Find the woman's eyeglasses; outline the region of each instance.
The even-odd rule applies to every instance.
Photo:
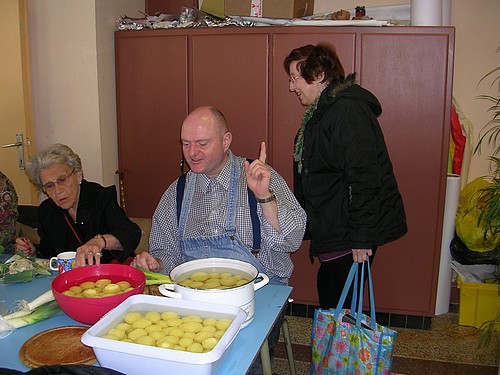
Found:
[[[302,77],[300,76],[302,75],[297,75],[299,76],[290,76],[289,81],[289,83],[295,85],[297,80]]]
[[[73,174],[75,170],[74,168],[71,172],[71,173],[60,176],[55,182],[49,182],[43,185],[42,186],[42,190],[48,195],[49,195],[54,192],[56,185],[63,186],[67,184],[70,178]]]

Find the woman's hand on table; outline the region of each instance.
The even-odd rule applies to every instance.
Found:
[[[160,272],[162,268],[162,266],[158,260],[150,255],[148,252],[142,252],[135,257],[131,264],[131,266],[136,267],[141,267],[147,270],[154,272]]]
[[[99,265],[101,256],[102,256],[101,252],[102,248],[98,243],[92,243],[92,240],[81,246],[76,249],[76,255],[74,267],[80,267],[88,265]]]

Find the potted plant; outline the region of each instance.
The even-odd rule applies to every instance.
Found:
[[[478,98],[492,102],[488,110],[492,114],[492,118],[482,129],[479,140],[474,151],[475,153],[479,153],[484,142],[495,147],[493,153],[490,157],[491,165],[491,173],[490,177],[492,184],[480,191],[480,201],[482,205],[479,221],[483,221],[484,225],[484,237],[493,236],[493,238],[500,236],[500,142],[499,142],[500,134],[500,67],[496,67],[482,78],[479,83],[488,78],[493,77],[493,84],[498,85],[497,96],[485,95],[480,95]],[[500,326],[500,310],[495,319],[485,322],[480,328],[480,346],[488,346]],[[495,249],[496,253],[497,267],[500,263],[500,246]],[[500,351],[500,341],[497,335],[497,344]],[[500,280],[500,273],[496,278]],[[500,46],[496,52],[500,52]]]

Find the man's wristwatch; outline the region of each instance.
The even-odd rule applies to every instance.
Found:
[[[271,196],[268,197],[263,199],[260,199],[256,197],[256,201],[259,203],[263,204],[271,202],[276,200],[276,197],[273,191],[271,191]]]

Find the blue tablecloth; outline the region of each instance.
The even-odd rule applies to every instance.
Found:
[[[236,338],[221,361],[219,374],[229,374],[240,375],[246,373],[267,337],[278,316],[282,310],[292,290],[289,286],[266,285],[255,292],[255,317],[253,322],[239,332]],[[62,326],[74,325],[85,326],[70,318],[65,313],[38,323],[18,329],[10,335],[0,341],[1,352],[0,359],[0,367],[26,371],[30,369],[21,362],[19,356],[19,350],[23,343],[36,334],[49,329]],[[7,285],[0,281],[0,304],[8,308],[12,308],[16,300],[22,299],[31,300],[51,288],[51,282],[55,276],[38,278],[31,282]],[[168,375],[168,369],[165,369],[164,375]]]

